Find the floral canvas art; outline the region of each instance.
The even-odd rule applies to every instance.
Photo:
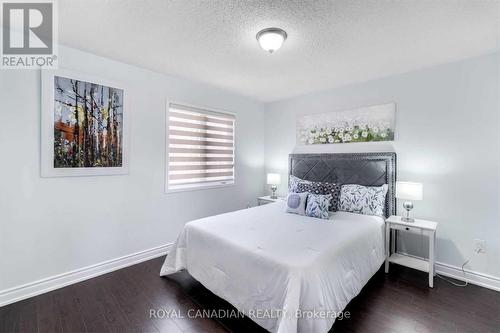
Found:
[[[349,110],[300,116],[297,120],[297,143],[307,145],[320,144],[352,143],[357,142],[394,141],[395,123],[395,103],[365,107]]]

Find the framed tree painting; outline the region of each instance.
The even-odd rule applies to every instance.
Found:
[[[41,171],[42,177],[86,176],[128,174],[128,123],[127,110],[128,104],[123,86],[85,75],[65,70],[43,70],[42,75]]]

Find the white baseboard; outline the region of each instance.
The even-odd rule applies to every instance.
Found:
[[[464,269],[465,273],[465,277],[468,282],[476,285],[497,291],[500,291],[500,278],[466,269]],[[460,267],[458,267],[442,263],[436,263],[436,273],[462,281],[464,281],[463,273]]]
[[[65,273],[36,281],[12,288],[0,291],[0,307],[9,304],[57,289],[73,284],[101,275],[123,268],[165,255],[173,244],[167,244],[165,245],[142,251],[89,266]]]
[[[500,291],[500,278],[482,273],[477,272],[466,269],[464,269],[465,273],[465,280],[461,267],[459,267],[443,263],[436,262],[435,267],[436,273],[448,277],[458,280],[463,281],[467,280],[469,283],[497,291]],[[426,260],[428,259],[419,257],[402,252],[398,252],[398,253],[412,257],[416,257],[420,259]]]
[[[0,307],[9,304],[41,294],[73,284],[101,275],[159,257],[168,253],[172,245],[171,243],[161,246],[103,262],[58,275],[33,282],[12,288],[0,291]],[[477,272],[465,269],[466,278],[469,283],[497,291],[500,291],[500,278]],[[463,274],[461,268],[443,263],[436,262],[436,273],[459,280],[464,281]]]

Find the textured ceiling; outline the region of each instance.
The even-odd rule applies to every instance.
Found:
[[[331,0],[236,1],[164,0],[59,0],[60,43],[156,71],[206,82],[267,102],[356,82],[408,71],[490,52],[499,48],[499,1],[447,0],[392,1],[386,0],[373,1]],[[272,26],[282,27],[290,36],[281,49],[271,56],[259,48],[255,38],[257,31]]]

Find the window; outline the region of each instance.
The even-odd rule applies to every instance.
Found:
[[[167,190],[191,189],[234,184],[234,135],[235,115],[176,104],[169,104],[168,109],[168,159]]]

